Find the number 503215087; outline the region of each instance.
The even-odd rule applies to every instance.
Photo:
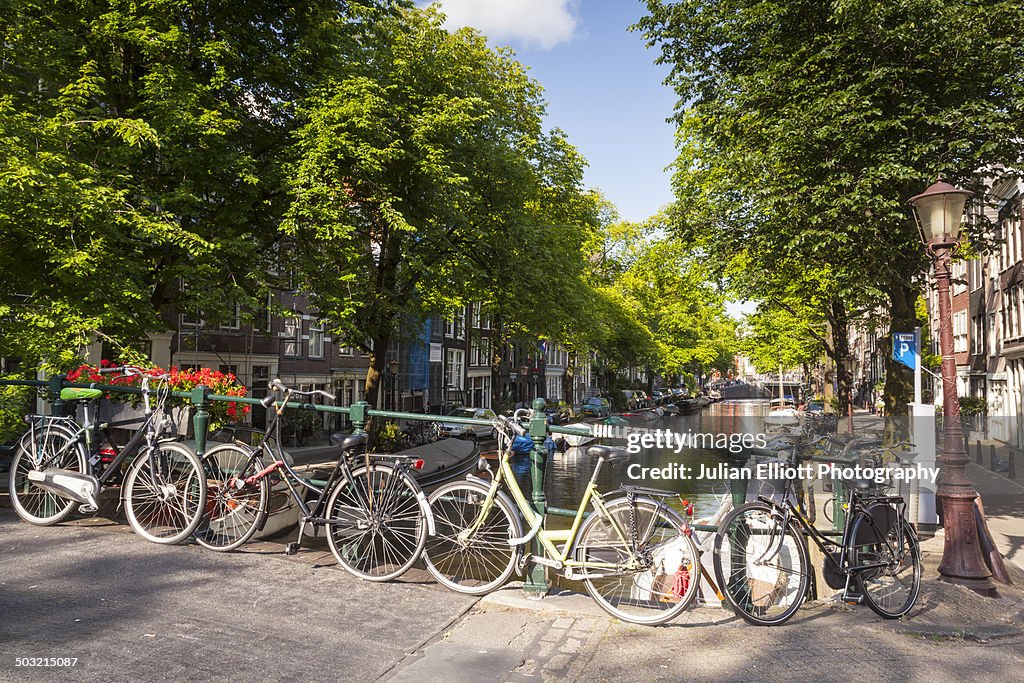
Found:
[[[78,657],[17,657],[15,660],[15,667],[74,667],[77,663]]]

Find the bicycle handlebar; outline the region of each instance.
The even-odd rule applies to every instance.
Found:
[[[312,396],[319,395],[332,401],[336,400],[336,396],[327,392],[322,390],[304,391],[289,388],[282,383],[280,379],[275,378],[267,385],[271,391],[279,391],[283,393],[292,394],[302,396]],[[269,397],[273,402],[273,396]]]

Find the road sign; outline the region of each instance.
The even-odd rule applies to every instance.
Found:
[[[916,333],[893,333],[893,359],[911,369],[917,369],[918,359]]]

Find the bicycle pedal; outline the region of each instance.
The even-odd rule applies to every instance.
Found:
[[[98,512],[98,507],[86,504],[79,505],[78,511],[83,514],[92,514]]]
[[[300,543],[296,542],[289,542],[285,547],[284,554],[288,556],[296,555],[299,551],[301,547]]]

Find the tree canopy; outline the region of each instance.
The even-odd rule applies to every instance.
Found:
[[[759,277],[747,295],[753,299],[782,298],[803,280],[802,272],[814,273],[802,298],[806,302],[822,291],[820,274],[828,273],[826,310],[840,319],[882,306],[895,330],[913,326],[913,302],[927,263],[905,203],[941,175],[983,193],[984,173],[1020,164],[1024,47],[1018,36],[1024,9],[1017,1],[989,0],[967,4],[948,0],[917,0],[895,3],[849,0],[824,4],[781,0],[648,0],[649,15],[637,24],[650,44],[662,50],[658,61],[672,66],[669,80],[680,97],[676,112],[680,153],[676,165],[673,228],[685,239],[699,242],[726,265],[738,258],[755,274],[783,271],[795,275],[778,284]]]

